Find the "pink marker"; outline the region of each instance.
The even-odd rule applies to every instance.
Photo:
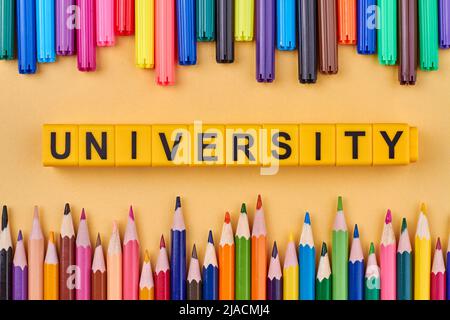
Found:
[[[95,7],[94,0],[77,0],[78,14],[77,43],[77,59],[79,71],[96,71],[96,52],[95,29]]]
[[[128,223],[125,232],[123,246],[123,300],[139,300],[139,280],[140,276],[139,272],[140,266],[140,248],[136,230],[135,220],[132,207],[130,207]]]
[[[76,242],[76,262],[77,266],[76,279],[76,300],[90,300],[91,296],[91,274],[92,252],[87,223],[86,218],[85,211],[83,208],[81,215]]]
[[[380,249],[380,261],[381,283],[381,300],[396,300],[396,243],[395,234],[393,230],[392,223],[392,215],[390,210],[388,210],[386,215],[381,242]]]
[[[155,0],[155,58],[156,80],[157,84],[165,86],[175,84],[175,0]]]
[[[101,47],[106,46],[112,46],[115,44],[114,21],[114,0],[96,0],[96,13],[97,21],[96,19],[97,41],[97,46]]]

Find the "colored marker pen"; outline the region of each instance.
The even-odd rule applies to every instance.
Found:
[[[254,17],[254,0],[235,0],[235,41],[253,41]]]
[[[296,0],[277,0],[277,5],[276,9],[277,15],[277,46],[278,50],[289,51],[295,50],[296,46]]]
[[[175,0],[156,0],[155,3],[155,59],[156,77],[157,84],[165,86],[168,85],[173,85],[175,82]]]
[[[96,40],[97,46],[101,47],[108,46],[112,46],[115,44],[114,21],[114,0],[96,0]]]
[[[0,60],[10,60],[14,58],[14,43],[15,21],[15,5],[14,0],[0,0]]]
[[[135,0],[115,0],[115,34],[122,36],[126,36],[134,34],[135,6]]]
[[[376,42],[377,24],[377,0],[357,0],[357,53],[364,55],[370,55],[376,53],[377,46]]]
[[[419,16],[419,22],[420,64],[421,69],[427,71],[433,71],[438,69],[439,60],[438,51],[438,45],[439,41],[438,36],[438,5],[437,1],[423,0],[419,0],[418,4]]]
[[[272,82],[275,78],[275,18],[275,0],[256,0],[256,78],[258,82]]]
[[[439,0],[439,41],[440,48],[445,49],[446,49],[450,48],[450,0]]]
[[[233,17],[234,13],[234,0],[217,0],[216,5],[216,24],[217,28],[216,49],[216,59],[217,63],[234,63],[234,21]]]
[[[20,74],[34,74],[36,71],[37,56],[36,49],[36,18],[35,1],[23,0],[17,0],[17,36],[18,58],[18,68]]]
[[[76,54],[75,43],[76,17],[76,0],[55,0],[56,6],[56,51],[57,55],[65,56],[72,55]]]
[[[385,65],[395,65],[397,61],[397,1],[387,0],[378,0],[379,13],[378,46],[378,57],[380,64]]]
[[[78,14],[79,18],[79,26],[77,30],[77,55],[78,69],[81,71],[95,71],[96,69],[95,23],[94,14],[95,7],[94,0],[77,0],[77,4],[79,12]]]
[[[337,23],[336,0],[318,0],[318,12],[319,58],[319,69],[322,74],[336,74],[338,71],[338,61],[337,38]]]
[[[414,85],[416,82],[417,71],[416,73],[417,65],[417,1],[404,0],[400,0],[399,3],[399,58],[399,66],[398,70],[399,74],[399,81],[401,85]]]
[[[356,44],[356,0],[337,0],[338,10],[338,40],[339,44]],[[391,0],[387,1],[395,2]]]
[[[315,83],[317,79],[317,4],[317,0],[298,0],[298,27],[299,25],[298,33],[299,45],[298,60],[299,82],[302,83]]]
[[[40,63],[48,63],[55,62],[56,58],[55,35],[55,4],[54,0],[36,0],[36,21],[37,43],[37,61]]]
[[[195,65],[197,60],[196,37],[195,3],[195,0],[177,0],[176,11],[177,15],[178,54],[178,61],[180,65]]]
[[[136,12],[135,16],[136,22],[135,46],[136,52],[136,65],[140,68],[153,68],[154,66],[155,35],[154,29],[155,13],[154,0],[136,0]]]
[[[196,0],[196,5],[197,9],[196,14],[197,36],[197,41],[215,41],[215,0]]]

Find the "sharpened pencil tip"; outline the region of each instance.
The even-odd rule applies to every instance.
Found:
[[[100,233],[98,233],[97,236],[96,243],[96,247],[101,246],[101,240]]]
[[[69,203],[66,203],[64,209],[64,215],[66,215],[70,214],[71,211]]]
[[[294,242],[294,237],[292,231],[289,235],[289,242]]]
[[[226,211],[225,216],[224,222],[227,224],[229,224],[231,219],[230,220],[230,215],[228,211],[227,213]]]
[[[385,217],[385,224],[388,224],[392,222],[392,214],[390,209],[388,209]]]
[[[427,208],[425,203],[422,203],[421,206],[421,212],[425,215],[427,215]]]
[[[339,196],[338,199],[337,210],[339,211],[343,211],[343,201],[342,196]]]
[[[36,205],[35,204],[33,211],[33,219],[39,220],[39,207]]]
[[[358,226],[359,225],[355,224],[353,236],[353,238],[359,238],[359,231]]]
[[[4,205],[2,209],[2,217],[1,230],[4,230],[8,225],[8,210],[6,205]]]
[[[241,213],[246,214],[247,214],[246,205],[244,202],[241,206]]]
[[[166,246],[165,242],[164,237],[165,236],[161,235],[160,244],[160,249],[163,248],[167,247]]]
[[[304,223],[310,225],[311,225],[310,215],[309,212],[306,212],[305,214]]]
[[[23,239],[22,230],[19,230],[17,241],[22,241]]]
[[[175,210],[177,210],[179,208],[181,208],[181,197],[179,196],[176,197],[176,201]]]
[[[403,218],[402,221],[401,232],[405,232],[406,229],[407,231],[407,222],[406,218]]]
[[[118,230],[118,224],[116,220],[113,221],[112,233],[116,233]]]
[[[276,241],[274,241],[272,253],[272,258],[274,258],[274,259],[278,256],[278,252],[277,245]]]
[[[261,209],[262,205],[262,200],[261,195],[258,195],[257,202],[256,210],[257,209]]]
[[[322,245],[321,252],[321,256],[325,256],[327,253],[327,246],[325,242],[323,242]]]
[[[49,237],[48,242],[53,244],[55,243],[55,239],[53,238],[55,238],[54,233],[52,230],[49,234]]]
[[[197,259],[198,259],[197,251],[196,246],[194,243],[192,253],[192,258]]]
[[[135,219],[133,208],[130,204],[129,214],[129,218],[134,221]]]
[[[80,220],[86,220],[86,217],[85,210],[83,207],[82,210]]]
[[[148,250],[145,250],[144,263],[150,263],[150,258]]]
[[[440,237],[438,237],[436,245],[436,250],[442,250],[441,242]]]
[[[374,244],[375,243],[371,242],[369,252],[369,254],[374,254],[375,253],[375,249]]]
[[[210,243],[214,245],[213,237],[211,229],[209,232],[208,239],[208,243]]]

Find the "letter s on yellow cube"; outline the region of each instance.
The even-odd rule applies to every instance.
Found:
[[[78,140],[78,125],[50,125],[44,125],[42,131],[42,161],[44,166],[79,166]]]
[[[263,139],[260,144],[260,148],[264,148],[260,153],[262,156],[262,164],[265,166],[276,166],[277,164],[280,166],[299,166],[299,130],[298,125],[269,124],[263,125],[262,132],[259,139]]]
[[[406,124],[373,124],[373,165],[405,165],[416,161],[418,157],[418,136],[416,128],[411,128]]]
[[[115,166],[115,130],[113,125],[79,125],[79,166],[93,166],[95,167],[110,166]]]

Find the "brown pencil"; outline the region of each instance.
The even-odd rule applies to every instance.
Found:
[[[413,85],[416,83],[417,71],[416,73],[417,65],[417,46],[418,42],[417,29],[417,1],[401,0],[399,2],[399,34],[400,64],[398,69],[399,71],[399,80],[401,85]]]
[[[97,239],[92,265],[91,288],[92,291],[91,296],[91,300],[107,300],[107,276],[103,251],[103,247],[102,249],[100,234],[98,234]]]
[[[318,14],[319,56],[319,69],[322,74],[336,74],[338,71],[338,60],[337,37],[337,21],[336,0],[318,0]]]
[[[75,293],[76,281],[75,273],[76,269],[75,252],[75,234],[70,207],[69,204],[66,204],[62,221],[60,236],[60,282],[59,286],[60,294],[60,300],[75,300]]]

